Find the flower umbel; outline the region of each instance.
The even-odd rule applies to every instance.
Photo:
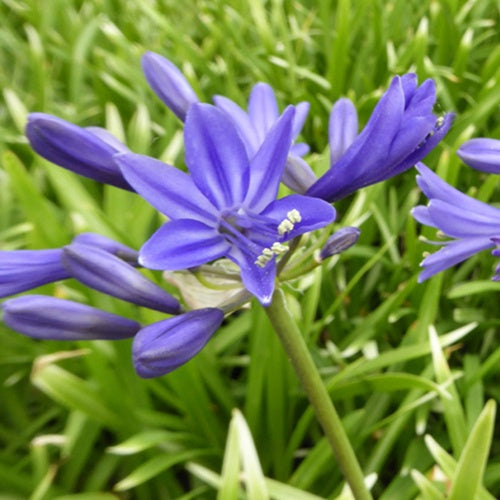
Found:
[[[271,129],[254,157],[249,161],[245,146],[233,123],[221,110],[207,104],[193,104],[188,112],[184,131],[186,162],[191,176],[157,160],[140,155],[122,154],[115,157],[125,177],[138,193],[171,219],[160,228],[140,250],[140,264],[153,269],[176,270],[194,267],[225,256],[240,266],[243,285],[265,305],[270,304],[276,273],[275,259],[282,249],[274,243],[282,244],[298,235],[323,227],[334,220],[335,210],[325,201],[296,194],[276,200],[279,184],[290,147],[294,109],[289,107]],[[285,219],[293,226],[287,231],[278,230]],[[270,253],[265,248],[273,252],[265,262],[259,257]]]
[[[413,209],[412,214],[416,220],[425,225],[437,228],[452,240],[440,242],[442,248],[424,259],[421,264],[424,269],[419,276],[419,281],[422,282],[435,274],[463,261],[481,251],[496,246],[500,240],[500,210],[467,196],[449,185],[421,163],[417,167],[420,174],[417,178],[418,185],[429,200],[429,204],[425,206],[418,206]],[[494,250],[492,255],[499,256],[498,251]]]

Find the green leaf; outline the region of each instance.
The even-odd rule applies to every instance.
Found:
[[[482,412],[478,418],[468,438],[456,468],[452,484],[452,488],[449,496],[449,500],[460,500],[464,498],[475,498],[481,484],[484,473],[493,436],[494,423],[496,410],[496,404],[494,400],[490,400],[486,404]]]

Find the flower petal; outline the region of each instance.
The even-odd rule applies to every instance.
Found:
[[[152,269],[175,270],[185,269],[198,266],[224,256],[230,250],[230,244],[218,233],[216,229],[196,220],[186,219],[179,219],[165,224],[154,233],[141,249],[139,262],[145,267]]]
[[[172,62],[156,53],[148,52],[142,56],[142,68],[147,81],[153,90],[169,109],[180,119],[184,121],[188,110],[190,106],[198,101],[196,94],[183,74]]]
[[[26,129],[26,135],[30,142],[31,147],[40,155],[50,161],[83,176],[128,190],[132,190],[113,161],[113,155],[127,148],[116,139],[113,145],[109,139],[104,140],[93,131],[82,128],[53,116],[42,113],[31,113],[28,118]],[[122,145],[117,149],[116,142]]]
[[[297,193],[302,194],[304,193],[316,182],[317,178],[315,174],[307,162],[298,156],[290,154],[287,159],[284,171],[281,180],[289,188]]]
[[[219,327],[224,319],[224,314],[222,310],[215,308],[206,308],[191,311],[176,317],[167,319],[147,326],[139,331],[133,341],[133,360],[135,369],[139,376],[146,378],[161,376],[174,370],[194,357],[206,344]]]
[[[419,275],[418,281],[421,282],[440,272],[445,270],[465,260],[475,254],[495,245],[489,238],[468,238],[450,242],[444,245],[441,249],[427,257],[422,261],[421,266],[425,268]]]
[[[184,218],[196,218],[207,222],[215,220],[214,207],[198,189],[190,176],[179,170],[158,160],[146,156],[135,154],[121,154],[114,157],[125,177],[139,194],[158,210],[173,219]]]
[[[243,143],[235,127],[225,113],[213,106],[206,104],[195,104],[190,109],[187,115],[184,132],[185,144],[185,160],[194,182],[202,193],[219,209],[230,208],[243,201],[248,187],[249,179],[249,167],[247,154]]]
[[[473,168],[489,173],[500,174],[500,140],[485,138],[476,138],[468,141],[461,145],[457,152],[458,155],[465,163]]]
[[[87,232],[89,233],[82,233],[78,235],[73,239],[72,243],[88,245],[99,248],[107,252],[116,256],[132,265],[137,265],[138,253],[137,251],[127,246],[99,234]]]
[[[67,269],[75,279],[88,286],[104,293],[141,306],[168,313],[174,314],[180,312],[180,304],[175,298],[144,276],[136,269],[117,257],[99,248],[77,243],[73,243],[63,249],[63,256],[62,261]]]
[[[140,325],[136,322],[89,306],[57,298],[38,295],[30,295],[7,300],[2,304],[3,314],[3,320],[10,328],[28,336],[38,339],[65,340],[84,340],[107,339],[115,340],[132,337],[140,329]]]
[[[276,264],[273,258],[264,267],[260,267],[255,264],[257,256],[253,257],[246,252],[242,252],[238,247],[234,246],[227,256],[240,267],[241,278],[244,286],[249,292],[255,296],[264,307],[269,305],[272,299],[274,288],[274,283],[276,275]]]
[[[278,224],[282,221],[287,218],[290,211],[295,210],[299,212],[301,220],[295,224],[292,230],[286,233],[285,240],[289,240],[301,234],[318,229],[327,225],[335,220],[336,212],[334,208],[328,203],[320,199],[302,195],[294,194],[275,201],[268,206],[260,215],[276,220]]]
[[[292,122],[295,112],[293,107],[289,106],[267,134],[261,147],[251,161],[250,166],[250,181],[244,203],[254,211],[259,212],[275,199],[278,191],[280,181],[287,159],[291,144],[291,132]]]
[[[260,143],[262,143],[267,133],[277,120],[279,116],[279,111],[274,92],[271,86],[265,83],[259,82],[253,86],[249,99],[248,106],[248,114],[253,124]]]

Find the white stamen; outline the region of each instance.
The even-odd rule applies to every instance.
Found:
[[[272,249],[268,248],[264,248],[262,251],[262,255],[270,258],[274,256],[274,253]]]
[[[294,224],[300,222],[301,222],[302,218],[300,213],[298,210],[294,209],[293,209],[287,213],[287,217],[290,222]]]
[[[281,236],[288,232],[289,232],[294,229],[294,224],[287,219],[284,219],[278,226],[278,232]]]
[[[275,255],[279,255],[284,253],[288,251],[289,249],[289,247],[278,242],[275,242],[271,247],[271,249],[274,253]]]

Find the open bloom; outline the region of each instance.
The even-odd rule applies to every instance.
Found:
[[[421,163],[417,167],[420,174],[417,178],[418,185],[429,200],[429,204],[425,206],[418,206],[413,209],[412,214],[416,220],[425,225],[437,228],[445,235],[453,239],[437,243],[443,245],[441,249],[425,258],[421,264],[424,269],[419,276],[420,282],[462,261],[483,250],[497,246],[500,241],[500,210],[467,196],[449,185]],[[498,250],[494,250],[493,255],[500,256]]]
[[[243,285],[265,305],[269,304],[273,292],[276,269],[275,257],[287,251],[285,242],[300,234],[320,228],[334,220],[335,210],[325,201],[300,195],[293,195],[276,200],[279,184],[290,146],[294,113],[293,106],[287,109],[265,138],[261,147],[250,162],[243,142],[233,123],[224,112],[210,105],[197,103],[188,110],[184,132],[186,162],[191,176],[159,161],[142,155],[122,154],[114,157],[129,184],[142,196],[171,220],[164,224],[141,249],[139,261],[143,266],[154,269],[177,270],[194,267],[225,256],[240,266]]]
[[[252,89],[249,98],[247,112],[230,99],[219,95],[213,97],[214,104],[225,113],[235,126],[250,159],[257,153],[267,135],[280,116],[275,93],[270,85],[263,83],[257,83]],[[172,62],[160,55],[152,52],[147,52],[142,59],[142,65],[145,77],[153,90],[169,109],[173,112],[184,122],[190,106],[198,102],[198,97],[183,74]],[[303,193],[315,179],[314,174],[309,166],[301,157],[309,151],[308,145],[304,143],[293,143],[299,134],[304,124],[309,108],[309,103],[301,102],[294,107],[296,111],[292,123],[292,142],[289,147],[289,155],[283,174],[282,182],[295,191]]]
[[[361,188],[393,177],[413,166],[431,151],[448,131],[454,116],[450,113],[439,119],[432,112],[436,97],[434,81],[429,79],[418,87],[415,74],[394,77],[389,88],[384,94],[375,108],[368,122],[360,134],[356,136],[357,120],[355,109],[344,98],[332,108],[329,130],[331,155],[331,168],[306,191],[307,195],[321,198],[331,202],[339,200]]]
[[[474,138],[461,145],[457,151],[458,156],[468,165],[476,169],[489,173],[500,174],[500,140],[487,138]]]

